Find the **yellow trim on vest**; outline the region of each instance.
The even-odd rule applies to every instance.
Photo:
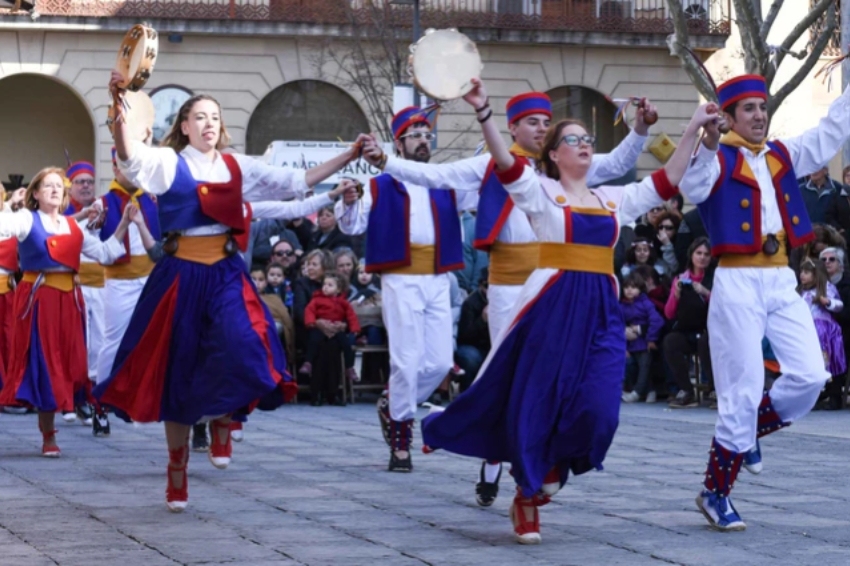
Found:
[[[606,247],[582,244],[541,242],[539,248],[538,268],[552,268],[567,271],[594,273],[613,275],[614,265],[614,249]]]
[[[760,251],[754,254],[734,254],[726,253],[722,255],[719,261],[719,267],[730,268],[765,268],[788,267],[789,263],[786,247],[786,235],[784,231],[781,231],[775,235],[779,243],[779,249],[777,253],[773,255],[768,255]],[[762,243],[767,240],[767,237],[762,237]]]
[[[508,243],[497,241],[492,246],[490,251],[489,278],[489,283],[493,285],[523,285],[531,274],[536,269],[539,255],[539,242],[517,243]]]
[[[149,275],[154,266],[154,262],[146,255],[130,256],[130,261],[126,263],[110,265],[104,267],[106,279],[129,280],[142,278]]]
[[[596,207],[577,207],[571,206],[570,209],[573,212],[585,215],[607,216],[611,216],[612,212],[604,208]],[[609,206],[613,206],[615,203],[608,202]]]
[[[0,295],[8,293],[14,290],[15,284],[14,274],[0,274]]]
[[[44,272],[44,277],[41,284],[64,292],[68,292],[73,290],[75,286],[75,275],[70,272]],[[43,272],[26,271],[23,275],[22,282],[26,282],[34,284]]]
[[[410,265],[384,270],[382,274],[405,275],[434,275],[436,262],[436,246],[430,245],[410,244],[410,255],[411,261]]]
[[[229,234],[220,234],[209,236],[181,236],[176,239],[177,248],[173,255],[173,257],[206,265],[212,265],[228,257],[225,247],[230,238]]]
[[[98,263],[80,263],[78,274],[79,274],[79,284],[83,286],[99,288],[104,287],[105,281],[104,267]]]
[[[775,179],[777,174],[783,169],[784,165],[776,156],[769,152],[766,156],[766,161],[769,169],[771,173],[771,178]]]

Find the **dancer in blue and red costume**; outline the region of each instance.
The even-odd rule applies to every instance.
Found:
[[[698,108],[677,149],[664,168],[640,182],[621,187],[605,186],[590,190],[585,179],[591,165],[595,140],[580,122],[565,119],[550,128],[543,143],[540,163],[546,176],[538,176],[525,160],[510,154],[487,108],[477,116],[497,167],[497,174],[518,208],[528,214],[540,243],[536,268],[524,286],[508,326],[501,331],[474,384],[442,413],[429,415],[422,424],[425,445],[492,461],[510,461],[517,491],[510,513],[518,543],[540,543],[538,506],[545,505],[567,479],[569,473],[580,474],[600,468],[617,428],[622,377],[625,369],[625,328],[618,302],[617,282],[613,275],[613,250],[621,226],[675,195],[675,186],[685,171],[701,125],[715,116],[714,104]],[[481,82],[474,78],[475,89],[463,98],[474,108],[481,108],[487,98]]]
[[[718,415],[702,492],[695,501],[713,529],[738,532],[747,528],[729,496],[742,465],[753,474],[762,471],[759,438],[786,426],[810,412],[830,374],[825,370],[815,326],[805,301],[797,294],[795,272],[790,268],[786,246],[795,247],[815,239],[797,179],[820,170],[850,137],[850,88],[834,101],[819,125],[794,138],[767,141],[769,118],[767,110],[768,91],[764,77],[744,74],[718,86],[718,99],[731,131],[723,137],[715,126],[706,127],[706,136],[681,184],[682,192],[697,206],[712,244],[711,255],[719,257],[708,316],[708,331],[718,407]],[[762,338],[766,336],[782,369],[782,375],[767,393],[762,386]]]
[[[117,353],[109,378],[97,386],[95,393],[102,403],[117,407],[137,422],[164,421],[169,454],[166,502],[170,511],[181,512],[187,505],[188,437],[191,425],[206,417],[211,419],[212,440],[208,457],[216,468],[226,468],[231,459],[230,414],[279,387],[288,399],[298,388],[286,371],[285,354],[276,335],[274,322],[252,283],[233,239],[245,234],[242,201],[275,200],[299,196],[356,157],[358,146],[325,163],[307,171],[271,166],[244,155],[220,152],[229,141],[217,100],[203,94],[185,101],[162,148],[150,148],[140,142],[128,143],[123,117],[115,125],[115,144],[119,167],[130,182],[157,196],[161,231],[172,234],[165,246],[166,255],[153,268]],[[116,99],[116,115],[121,115],[120,73],[113,72],[109,86]]]
[[[6,375],[11,349],[11,341],[14,322],[14,307],[15,273],[18,269],[18,243],[16,238],[12,237],[0,238],[0,388]],[[26,189],[20,188],[13,192],[7,203],[5,199],[5,192],[0,187],[0,211],[6,210],[10,212],[13,207],[22,205]]]
[[[39,410],[39,427],[43,435],[42,455],[55,458],[61,454],[55,439],[54,417],[56,411],[71,411],[74,407],[74,393],[84,388],[88,381],[88,371],[84,333],[84,299],[75,278],[80,265],[81,252],[103,263],[110,263],[124,252],[120,241],[126,233],[130,215],[122,217],[113,237],[104,242],[81,228],[73,218],[61,215],[68,203],[68,192],[64,170],[57,168],[46,168],[36,174],[26,191],[24,211],[0,214],[0,237],[13,237],[17,239],[23,278],[15,293],[15,322],[8,371],[0,397],[1,405],[29,404]]]

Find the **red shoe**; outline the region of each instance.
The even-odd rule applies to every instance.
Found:
[[[210,433],[211,439],[208,454],[210,460],[213,466],[219,469],[223,469],[227,468],[231,460],[232,452],[232,447],[230,429],[230,423],[225,425],[216,420],[210,421]],[[226,431],[226,441],[222,442],[221,437]]]
[[[231,439],[236,442],[241,442],[244,436],[243,433],[243,423],[238,421],[233,420],[230,424]]]
[[[43,436],[42,457],[57,458],[61,455],[61,451],[56,443],[55,437],[58,430],[55,429],[48,432],[41,431]]]
[[[515,536],[518,543],[523,544],[539,544],[541,541],[539,515],[535,501],[531,499],[523,497],[519,488],[517,488],[517,492],[509,511],[510,517],[513,524]],[[526,517],[526,509],[533,509],[533,518],[529,521]]]
[[[167,476],[166,504],[169,510],[174,513],[180,513],[188,506],[188,488],[187,465],[178,466],[169,463],[168,467]],[[173,474],[180,474],[182,487],[178,488],[174,487]]]

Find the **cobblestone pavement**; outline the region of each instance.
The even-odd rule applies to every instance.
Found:
[[[672,411],[661,405],[624,405],[620,428],[603,471],[575,478],[541,513],[543,545],[526,547],[515,544],[507,516],[511,487],[506,474],[502,495],[491,509],[478,508],[472,495],[478,467],[475,461],[440,452],[427,456],[415,452],[413,475],[386,473],[388,452],[379,431],[373,406],[364,403],[344,408],[290,406],[276,412],[255,414],[246,428],[244,442],[235,445],[233,463],[225,472],[213,468],[203,454],[193,453],[190,463],[190,507],[184,515],[168,514],[164,504],[166,453],[161,425],[114,425],[111,439],[94,439],[86,426],[60,424],[58,440],[64,454],[57,460],[42,459],[35,416],[0,415],[0,564],[12,566],[61,565],[155,566],[180,564],[439,565],[606,565],[679,564],[683,565],[850,564],[850,413],[816,413],[764,441],[765,472],[755,477],[743,471],[733,497],[749,528],[745,533],[720,534],[709,530],[694,505],[712,433],[714,412],[707,409]]]

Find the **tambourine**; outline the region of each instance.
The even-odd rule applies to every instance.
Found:
[[[143,92],[128,92],[124,93],[125,107],[123,113],[125,121],[128,127],[128,141],[138,141],[147,142],[148,138],[152,133],[155,116],[155,108],[149,96]],[[110,133],[114,134],[115,106],[111,105],[108,110],[107,126],[109,127]]]
[[[476,44],[465,35],[454,29],[434,30],[430,28],[418,42],[410,46],[409,71],[412,81],[417,88],[431,98],[440,101],[452,100],[462,97],[474,88],[470,79],[480,77],[483,66]]]
[[[152,74],[158,52],[158,34],[154,29],[143,24],[136,24],[125,34],[118,52],[115,68],[123,75],[124,79],[118,86],[129,91],[136,92],[143,87]]]

